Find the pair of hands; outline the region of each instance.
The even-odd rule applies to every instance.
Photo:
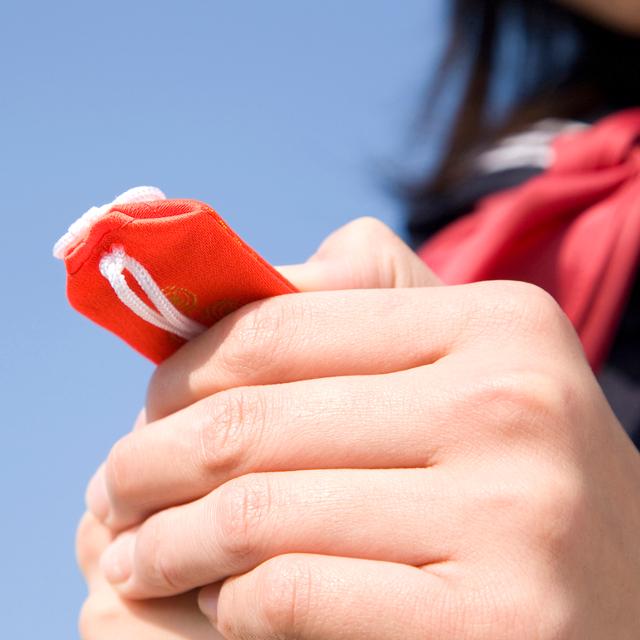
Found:
[[[88,488],[89,509],[78,534],[78,557],[91,589],[80,620],[83,639],[282,638],[337,640],[430,638],[499,639],[633,639],[640,634],[640,456],[613,415],[588,366],[570,323],[549,296],[531,285],[503,281],[446,288],[394,234],[375,220],[361,219],[332,234],[308,263],[283,271],[304,293],[260,301],[227,317],[160,366],[151,380],[146,409],[133,431],[118,442]]]

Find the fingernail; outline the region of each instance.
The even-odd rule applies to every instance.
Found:
[[[110,505],[108,496],[104,468],[102,464],[90,481],[86,493],[85,498],[88,509],[92,512],[94,516],[103,522],[107,519],[110,509]]]
[[[198,597],[198,605],[201,611],[209,620],[214,625],[217,623],[218,617],[218,606],[219,596],[221,585],[211,585],[200,590]]]
[[[117,584],[125,581],[131,576],[133,565],[133,556],[135,544],[135,533],[124,533],[119,536],[104,552],[101,559],[101,568],[107,580],[112,583]]]

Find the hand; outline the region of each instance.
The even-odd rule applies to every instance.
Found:
[[[85,514],[78,529],[77,540],[78,561],[89,586],[89,595],[84,603],[79,623],[81,639],[87,640],[214,640],[221,637],[199,610],[197,604],[197,593],[191,593],[158,601],[136,602],[122,599],[111,585],[107,582],[99,568],[99,558],[114,536],[90,514]]]
[[[387,230],[367,221],[354,224],[332,238],[301,277],[319,288],[323,277],[364,286],[423,285],[411,288],[301,293],[248,305],[188,345],[158,369],[151,384],[147,408],[150,424],[119,441],[92,487],[90,505],[114,529],[141,526],[123,533],[103,556],[103,567],[121,594],[135,599],[171,595],[224,579],[221,590],[203,590],[200,605],[227,638],[437,638],[494,639],[637,638],[640,633],[640,457],[607,405],[568,321],[548,295],[528,284],[497,282],[455,287],[428,287],[434,277]],[[349,255],[349,266],[334,255]]]

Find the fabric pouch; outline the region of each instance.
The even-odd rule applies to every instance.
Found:
[[[295,287],[236,235],[212,208],[198,200],[168,200],[161,191],[153,187],[137,187],[126,192],[107,205],[92,208],[74,223],[54,247],[54,255],[64,261],[67,272],[67,296],[72,306],[90,319],[119,336],[135,349],[155,363],[160,363],[186,342],[229,313],[247,303],[268,297],[295,292]]]

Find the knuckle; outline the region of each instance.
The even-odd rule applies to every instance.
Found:
[[[270,633],[279,638],[299,638],[303,636],[309,623],[312,601],[313,577],[308,563],[296,556],[279,556],[268,561],[260,567],[257,578],[257,614]]]
[[[538,423],[540,417],[546,415],[553,402],[555,389],[549,377],[543,374],[530,370],[521,369],[516,371],[506,372],[492,380],[493,409],[497,411],[501,419],[497,423],[504,426],[509,430],[513,428],[521,428],[524,424],[532,422]]]
[[[497,629],[511,637],[523,640],[542,640],[547,637],[539,633],[542,626],[541,621],[544,615],[534,615],[534,602],[531,588],[523,588],[522,584],[514,580],[509,586],[506,594],[503,585],[496,585],[492,588],[488,588],[482,593],[475,596],[474,611],[483,627],[491,630],[479,636],[484,640],[494,639]]]
[[[464,406],[474,415],[482,414],[482,425],[489,425],[491,430],[500,438],[514,437],[520,440],[534,438],[539,441],[540,436],[566,433],[575,420],[580,405],[579,391],[571,380],[548,370],[516,364],[512,364],[506,367],[502,366],[495,372],[489,375],[472,376],[468,385],[462,394]]]
[[[552,469],[545,473],[538,472],[530,482],[531,486],[528,497],[528,530],[537,549],[547,555],[552,561],[557,562],[569,552],[576,539],[587,526],[589,509],[584,484],[579,478],[566,471]]]
[[[168,537],[164,520],[161,516],[156,515],[148,519],[139,530],[137,535],[134,556],[135,573],[140,582],[150,588],[162,592],[167,590],[180,592],[185,577],[182,572],[178,563],[174,562],[170,544],[167,544]]]
[[[256,371],[264,367],[272,367],[274,358],[279,351],[285,348],[294,330],[301,307],[293,300],[293,296],[279,296],[249,305],[236,316],[227,338],[221,345],[219,354],[221,365],[233,374],[242,378],[252,378]]]
[[[412,286],[418,273],[423,274],[429,271],[395,232],[381,221],[373,217],[365,216],[356,219],[348,223],[333,234],[322,244],[315,256],[321,260],[325,254],[333,259],[336,254],[343,254],[349,258],[345,265],[352,275],[351,286],[358,288],[404,288]],[[376,248],[375,257],[371,253],[371,246]],[[419,271],[415,268],[417,264],[421,265]],[[438,280],[433,276],[434,283]]]
[[[568,324],[566,317],[560,306],[554,298],[546,291],[540,287],[527,283],[520,283],[519,287],[521,304],[524,312],[521,319],[531,329],[535,332],[547,334],[551,331],[564,330]]]
[[[474,303],[483,322],[490,320],[491,326],[502,334],[506,333],[528,334],[549,336],[559,332],[565,334],[572,331],[570,323],[554,298],[542,288],[530,283],[518,281],[492,281],[472,285],[475,295]]]
[[[99,595],[92,595],[85,600],[79,614],[78,621],[78,629],[80,637],[84,640],[95,640],[110,637],[109,632],[112,631],[120,618],[121,614],[114,605],[114,601]]]
[[[474,611],[485,624],[488,634],[481,637],[488,639],[495,637],[495,630],[499,629],[509,633],[509,637],[525,640],[555,640],[575,637],[575,606],[570,595],[558,584],[550,584],[547,580],[531,579],[531,572],[517,568],[509,572],[508,583],[503,579],[495,581],[490,587],[487,583],[482,593],[475,598]]]
[[[101,549],[97,539],[100,533],[100,527],[96,519],[90,513],[85,513],[78,526],[76,534],[76,554],[77,562],[82,572],[86,575],[91,568],[98,563],[100,555]]]
[[[240,478],[232,480],[221,487],[217,506],[219,514],[218,520],[220,529],[220,544],[227,555],[237,558],[246,558],[256,554],[260,536],[260,531],[272,510],[272,494],[271,481],[263,474],[249,474]]]
[[[511,470],[506,482],[504,476],[494,481],[488,480],[481,486],[470,491],[473,501],[469,503],[469,510],[482,519],[486,518],[495,527],[496,519],[502,523],[503,531],[512,531],[515,537],[525,541],[534,558],[548,562],[551,567],[560,566],[575,545],[575,541],[588,527],[589,507],[585,485],[579,475],[566,469],[558,463],[524,461]]]
[[[136,469],[136,460],[139,459],[132,450],[132,437],[126,436],[116,442],[110,451],[105,464],[105,475],[109,496],[115,506],[126,500],[134,493]]]
[[[521,285],[523,298],[523,306],[528,313],[523,314],[523,318],[527,325],[534,333],[543,335],[558,334],[575,338],[575,332],[567,316],[552,295],[540,287],[526,283]]]
[[[362,239],[366,239],[377,240],[384,239],[388,240],[397,238],[396,234],[384,223],[378,219],[372,216],[362,216],[350,222],[344,228],[345,232],[354,234]]]
[[[246,386],[221,392],[208,399],[205,416],[197,425],[201,463],[207,473],[216,474],[222,469],[227,470],[235,469],[241,466],[252,446],[260,437],[266,418],[266,406],[261,392]]]

